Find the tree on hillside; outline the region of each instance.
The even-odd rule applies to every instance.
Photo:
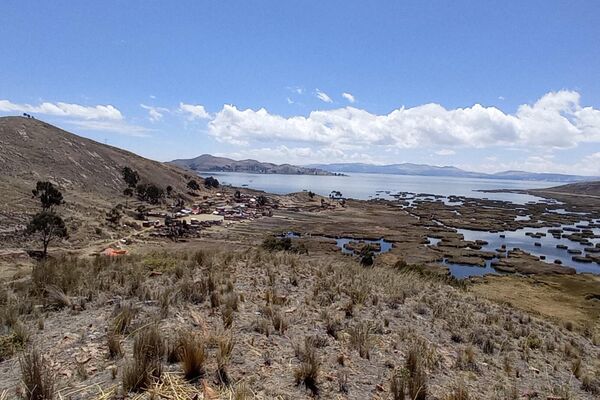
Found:
[[[129,167],[123,167],[121,171],[123,179],[127,183],[128,187],[124,190],[124,194],[129,196],[133,196],[133,189],[137,186],[140,179],[138,172],[134,170]]]
[[[200,189],[200,187],[196,180],[195,179],[191,179],[187,184],[187,188],[193,191],[196,191]]]
[[[209,177],[205,178],[204,185],[207,188],[218,188],[220,184],[219,185],[219,181],[215,178],[211,176],[212,177]]]
[[[67,230],[64,222],[62,218],[54,212],[54,207],[63,204],[63,194],[51,183],[38,181],[35,189],[32,190],[33,195],[40,200],[41,211],[33,216],[27,227],[26,232],[29,235],[39,234],[41,238],[43,247],[43,257],[47,257],[47,250],[50,243],[53,239],[67,237]]]
[[[158,204],[163,197],[164,199],[164,189],[160,188],[153,184],[138,184],[136,187],[136,192],[138,199],[142,201],[146,201],[152,204]]]
[[[50,211],[41,211],[35,215],[29,223],[26,232],[30,235],[39,233],[41,237],[43,246],[43,258],[46,258],[48,246],[53,239],[58,238],[63,238],[67,237],[67,230],[64,222],[60,216]]]
[[[315,194],[314,192],[310,191],[308,193],[309,198],[312,199],[314,198]]]
[[[52,211],[53,208],[62,204],[63,202],[63,196],[61,192],[50,182],[44,181],[37,181],[36,188],[31,191],[34,197],[39,199],[41,203],[42,211]]]
[[[169,184],[166,188],[166,193],[168,197],[170,197],[173,191],[173,187],[170,185]]]

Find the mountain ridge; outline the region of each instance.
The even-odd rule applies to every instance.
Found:
[[[208,154],[203,154],[197,157],[189,159],[178,159],[170,161],[167,163],[182,168],[195,171],[218,172],[242,172],[262,174],[281,174],[304,175],[336,175],[334,173],[311,167],[305,167],[288,164],[277,164],[266,162],[262,162],[252,159],[236,160],[225,157],[219,157]]]
[[[599,180],[600,177],[576,175],[551,173],[538,173],[513,170],[497,172],[492,174],[468,171],[452,166],[433,166],[425,164],[405,163],[379,165],[363,163],[333,163],[329,164],[308,164],[307,167],[317,168],[332,172],[351,173],[373,173],[399,175],[432,176],[461,177],[491,179],[530,180],[539,180],[557,182],[578,182]]]

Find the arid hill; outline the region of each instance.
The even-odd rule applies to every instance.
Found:
[[[600,196],[600,181],[594,181],[590,182],[585,182],[575,183],[544,189],[538,190],[541,192],[552,192],[570,194],[584,195],[593,196]]]
[[[121,169],[126,166],[138,171],[142,182],[151,183],[163,188],[169,185],[178,193],[186,193],[186,185],[188,178],[182,169],[144,158],[127,151],[93,141],[76,135],[39,120],[20,117],[1,117],[0,122],[0,202],[0,239],[4,236],[10,236],[13,231],[27,221],[27,215],[36,211],[36,201],[32,199],[31,192],[37,181],[48,180],[57,185],[63,193],[65,200],[63,214],[71,223],[84,222],[82,229],[93,225],[106,211],[117,204],[129,200],[122,193],[126,186],[121,176]]]

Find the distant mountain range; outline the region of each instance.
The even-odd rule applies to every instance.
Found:
[[[169,163],[183,168],[195,171],[219,172],[241,172],[263,174],[282,174],[305,175],[337,175],[335,173],[312,167],[303,167],[287,164],[276,165],[272,163],[260,162],[256,160],[249,159],[237,161],[229,158],[221,157],[217,157],[207,154],[202,155],[191,159],[179,159],[171,161]]]
[[[368,173],[421,176],[436,176],[493,179],[518,180],[529,181],[527,180],[558,182],[568,183],[600,180],[600,177],[547,173],[535,173],[523,171],[505,171],[491,174],[468,171],[452,166],[433,166],[424,164],[402,163],[398,164],[378,165],[362,163],[348,163],[314,164],[299,166],[288,164],[277,164],[248,159],[239,161],[223,157],[217,157],[208,154],[204,154],[198,157],[190,159],[179,159],[171,161],[169,163],[189,170],[211,172],[239,172],[263,174],[284,174],[307,175],[342,175],[348,173]]]
[[[492,174],[480,173],[467,171],[451,166],[446,166],[440,167],[421,164],[404,163],[398,164],[378,165],[359,163],[335,163],[333,164],[315,164],[307,165],[306,167],[321,169],[327,171],[337,173],[367,173],[390,174],[403,175],[459,177],[493,179],[524,180],[531,180],[561,182],[574,182],[598,180],[599,177],[546,173],[534,173],[523,171],[505,171]]]

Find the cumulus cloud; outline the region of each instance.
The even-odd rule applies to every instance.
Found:
[[[161,120],[166,112],[170,111],[166,108],[161,107],[149,106],[144,104],[140,104],[140,107],[148,111],[148,117],[151,122],[156,122]]]
[[[355,98],[352,94],[345,92],[343,92],[342,95],[347,101],[351,103],[355,103]]]
[[[421,148],[431,146],[483,148],[493,146],[515,147],[522,146],[537,146],[547,148],[570,148],[585,142],[600,142],[600,110],[580,106],[580,95],[573,91],[549,92],[533,104],[522,104],[514,114],[508,114],[495,107],[487,107],[477,104],[467,108],[448,109],[434,103],[408,108],[403,107],[381,115],[350,106],[331,110],[313,111],[307,116],[294,116],[286,117],[270,113],[264,108],[255,111],[251,109],[241,110],[232,105],[225,105],[208,124],[210,134],[220,141],[235,144],[248,144],[252,142],[263,142],[290,141],[332,146],[338,148],[354,148],[377,146],[399,148]]]
[[[187,115],[189,120],[204,119],[210,119],[211,115],[208,113],[203,105],[198,105],[186,104],[181,102],[179,105],[179,111]]]
[[[0,112],[8,112],[27,113],[66,117],[80,118],[88,120],[122,120],[123,116],[118,109],[111,105],[107,105],[85,106],[76,104],[60,102],[54,103],[48,102],[44,102],[38,105],[22,104],[13,103],[8,100],[0,100]]]
[[[318,89],[315,89],[315,96],[322,101],[328,103],[332,103],[333,101],[329,95],[328,95],[324,92]]]
[[[457,153],[453,150],[449,149],[441,149],[435,152],[436,155],[444,156],[448,156],[456,154]]]

